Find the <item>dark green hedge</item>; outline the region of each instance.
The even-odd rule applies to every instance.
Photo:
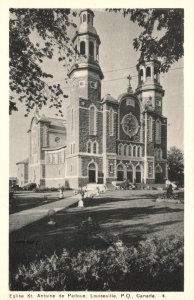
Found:
[[[141,291],[179,291],[183,290],[183,240],[176,236],[163,240],[157,238],[153,238],[141,242],[136,246],[127,247],[119,240],[105,250],[97,250],[93,249],[79,252],[75,255],[69,253],[64,249],[62,254],[58,257],[55,253],[50,257],[46,257],[39,261],[34,262],[27,266],[23,266],[19,267],[17,273],[11,277],[11,290],[46,291],[84,291],[88,290],[93,291],[132,291],[136,290]]]

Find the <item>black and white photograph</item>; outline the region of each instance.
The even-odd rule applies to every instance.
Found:
[[[185,120],[184,89],[185,7],[154,7],[102,8],[95,6],[68,8],[62,7],[25,7],[13,5],[8,8],[9,24],[9,109],[7,113],[9,122],[9,162],[8,229],[8,289],[12,298],[22,296],[18,293],[28,292],[28,298],[47,297],[51,293],[62,298],[111,298],[124,299],[152,298],[171,299],[168,294],[183,295],[185,288],[185,194],[185,184],[187,176],[185,170]]]

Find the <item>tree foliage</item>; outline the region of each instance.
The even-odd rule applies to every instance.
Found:
[[[58,60],[68,69],[75,57],[75,50],[73,47],[69,33],[70,28],[76,27],[74,20],[76,12],[69,9],[18,9],[12,8],[10,11],[10,43],[9,47],[10,67],[10,114],[17,109],[17,101],[24,102],[26,107],[26,117],[36,104],[39,109],[44,105],[49,104],[49,107],[56,107],[62,116],[61,110],[63,97],[67,97],[59,84],[53,85],[46,80],[49,78],[53,78],[53,74],[48,74],[44,69],[44,63],[47,59],[51,59],[57,54]],[[139,36],[134,39],[133,45],[135,49],[140,51],[140,59],[149,58],[154,55],[161,59],[161,71],[166,72],[172,64],[183,56],[184,26],[184,13],[183,9],[108,9],[108,11],[121,12],[125,18],[129,17],[130,21],[138,24],[143,29]]]
[[[65,67],[68,67],[74,54],[74,50],[68,31],[72,27],[77,27],[73,20],[77,12],[73,12],[69,9],[12,9],[10,11],[10,21],[9,25],[10,37],[9,51],[10,79],[10,114],[17,109],[17,101],[25,102],[26,108],[26,117],[36,104],[39,109],[50,102],[50,107],[56,107],[61,114],[62,99],[67,97],[59,84],[55,85],[47,83],[47,78],[53,78],[53,75],[44,71],[44,64],[45,59],[52,59],[54,55],[57,51],[58,59]]]
[[[140,60],[145,58],[148,59],[153,56],[156,56],[161,59],[161,72],[167,72],[172,64],[180,59],[184,54],[184,10],[182,9],[108,9],[109,11],[114,12],[118,12],[122,13],[124,17],[128,17],[132,22],[136,23],[143,28],[139,36],[134,39],[133,44],[135,50],[140,50]]]
[[[167,156],[168,164],[168,173],[169,179],[173,181],[177,181],[181,183],[183,183],[184,175],[184,156],[181,150],[175,147],[171,147],[169,151],[168,152],[168,158]]]

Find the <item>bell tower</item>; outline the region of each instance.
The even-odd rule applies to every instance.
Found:
[[[79,29],[76,33],[73,39],[74,48],[76,53],[76,60],[69,72],[68,76],[70,77],[71,93],[72,97],[81,97],[85,99],[92,99],[96,101],[101,101],[101,81],[104,77],[99,64],[99,46],[101,42],[96,30],[93,25],[94,14],[92,10],[88,9],[84,9],[79,13],[80,19],[80,24]]]
[[[138,85],[136,90],[136,94],[139,99],[142,106],[143,117],[142,122],[143,126],[142,127],[142,134],[144,146],[144,183],[154,182],[158,183],[164,182],[166,175],[167,142],[167,119],[163,115],[163,109],[162,105],[164,93],[164,91],[160,83],[160,63],[156,57],[152,56],[148,61],[143,59],[137,64],[138,78]]]
[[[144,109],[146,108],[155,112],[159,114],[162,114],[162,98],[164,95],[164,91],[161,85],[160,84],[160,63],[155,56],[152,56],[150,60],[149,61],[143,60],[141,60],[137,66],[138,76],[138,86],[136,90],[136,94],[140,100]]]
[[[70,98],[69,105],[67,109],[67,139],[66,172],[66,177],[72,187],[76,187],[92,182],[98,183],[103,181],[102,164],[102,143],[103,127],[101,95],[101,81],[104,77],[99,64],[99,53],[100,39],[93,24],[94,18],[94,14],[92,10],[88,9],[84,9],[79,13],[80,21],[80,26],[73,39],[73,43],[76,55],[74,64],[72,66],[68,74],[70,81]]]

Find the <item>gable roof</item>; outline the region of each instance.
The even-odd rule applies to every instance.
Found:
[[[104,102],[105,101],[109,101],[118,103],[117,99],[113,98],[110,94],[106,94],[102,100]]]

